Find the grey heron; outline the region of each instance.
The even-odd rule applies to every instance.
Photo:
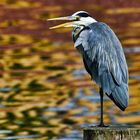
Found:
[[[99,86],[100,90],[99,89],[100,97],[101,110],[100,119],[100,123],[98,126],[102,127],[106,126],[104,125],[103,116],[103,99],[104,93],[123,111],[125,110],[128,105],[129,98],[128,89],[128,69],[124,53],[120,41],[110,27],[106,24],[105,23],[96,21],[95,19],[91,17],[89,13],[85,11],[79,11],[69,16],[65,17],[61,17],[49,19],[47,20],[68,20],[68,22],[49,28],[52,29],[63,27],[73,27],[72,36],[74,43],[75,48],[79,51],[83,59],[83,61],[85,68],[91,77]]]

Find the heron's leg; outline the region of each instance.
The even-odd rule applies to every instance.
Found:
[[[97,126],[102,127],[107,127],[104,125],[103,116],[103,98],[104,94],[102,88],[100,88],[100,101],[101,107],[100,120],[100,124]]]

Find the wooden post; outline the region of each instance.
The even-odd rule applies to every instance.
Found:
[[[82,140],[140,140],[140,128],[135,128],[119,127],[92,127],[88,128],[84,128],[84,139]]]

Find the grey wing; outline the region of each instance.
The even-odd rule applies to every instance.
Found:
[[[127,66],[122,47],[118,39],[114,33],[106,24],[100,23],[97,25],[93,25],[95,26],[90,28],[92,29],[82,33],[81,32],[81,36],[85,36],[84,37],[81,42],[83,49],[82,53],[84,61],[85,64],[86,62],[86,66],[90,72],[90,74],[99,86],[102,87],[103,91],[112,99],[117,106],[123,110],[128,106],[128,73]]]

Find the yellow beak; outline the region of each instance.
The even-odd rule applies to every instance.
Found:
[[[67,20],[72,22],[67,22],[62,24],[51,27],[48,29],[54,29],[64,27],[73,27],[74,25],[77,21],[75,20],[78,20],[79,17],[77,16],[69,16],[65,17],[60,17],[56,18],[48,19],[48,21],[61,20]]]

